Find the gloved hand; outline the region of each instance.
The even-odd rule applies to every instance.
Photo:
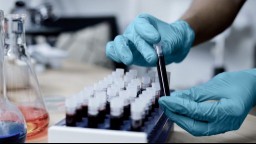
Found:
[[[208,82],[199,86],[192,88],[188,90],[173,92],[170,97],[162,97],[159,101],[160,106],[167,116],[181,127],[190,133],[195,136],[206,136],[218,134],[233,130],[238,130],[252,107],[256,105],[256,69],[246,71],[223,73],[218,75],[214,78]]]
[[[107,44],[106,51],[106,55],[110,58],[117,62],[122,62],[127,65],[135,64],[141,66],[155,66],[157,61],[157,56],[152,44],[160,43],[162,46],[165,59],[167,65],[173,62],[180,62],[185,58],[189,51],[194,41],[195,36],[194,32],[190,27],[187,22],[181,20],[171,24],[166,23],[150,15],[146,14],[141,14],[131,23],[125,31],[123,35],[118,36],[112,41]]]

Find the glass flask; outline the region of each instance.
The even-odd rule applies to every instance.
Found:
[[[16,104],[23,114],[25,118],[27,126],[27,138],[31,139],[38,134],[45,131],[48,127],[49,121],[49,116],[45,106],[44,101],[39,88],[39,83],[30,58],[26,51],[25,30],[24,25],[25,19],[25,15],[13,14],[6,18],[7,29],[6,36],[6,47],[7,51],[5,54],[7,73],[7,87],[8,91],[7,95],[10,100]]]
[[[4,16],[3,11],[0,10],[0,143],[24,143],[26,138],[26,133],[27,133],[25,121],[23,116],[19,109],[14,105],[10,103],[8,99],[7,100],[5,77],[6,69],[4,61],[5,61],[4,56],[5,51],[4,46]]]

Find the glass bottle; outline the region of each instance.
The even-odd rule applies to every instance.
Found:
[[[30,139],[47,129],[49,122],[49,116],[44,103],[39,86],[38,80],[29,56],[26,51],[25,30],[24,25],[25,19],[25,15],[13,14],[7,17],[7,22],[6,50],[5,57],[6,61],[5,61],[7,69],[7,78],[8,98],[16,104],[23,114],[25,118],[27,126],[27,138]]]
[[[7,98],[6,93],[5,72],[4,53],[5,49],[4,48],[4,16],[3,11],[0,10],[0,143],[24,143],[26,138],[26,126],[24,118],[22,114],[18,108],[15,105],[11,104]]]

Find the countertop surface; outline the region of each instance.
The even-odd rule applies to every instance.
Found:
[[[48,70],[38,75],[40,86],[48,111],[50,115],[50,126],[53,125],[64,118],[65,114],[64,103],[65,98],[79,92],[81,90],[86,86],[89,86],[102,79],[113,71],[95,66],[85,64],[81,64],[70,62],[64,62],[62,68],[55,70]],[[195,137],[191,135],[176,125],[174,127],[174,132],[171,133],[168,142],[173,143],[180,142],[178,143],[189,142],[193,143],[222,142],[256,142],[256,117],[249,114],[243,124],[239,130],[226,133],[214,136],[204,137]],[[27,141],[30,143],[38,143],[47,142],[47,130],[37,138],[33,140]]]

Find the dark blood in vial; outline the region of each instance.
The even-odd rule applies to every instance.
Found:
[[[122,122],[122,116],[111,116],[110,121],[110,129],[116,130],[120,130]]]
[[[104,110],[100,110],[99,113],[99,123],[104,123],[106,116],[106,109],[102,109]]]
[[[88,118],[88,128],[97,128],[98,126],[98,122],[99,116],[97,115],[90,115],[89,113]]]
[[[131,110],[129,109],[131,109],[130,105],[128,105],[124,107],[124,117],[123,115],[124,120],[128,120],[129,119],[131,114]]]
[[[110,102],[107,102],[106,107],[106,113],[109,114],[110,114],[110,109],[111,111],[110,106]]]
[[[76,125],[76,114],[66,114],[66,126],[68,126],[75,127]]]
[[[141,131],[142,125],[142,120],[132,120],[132,131]]]
[[[83,111],[82,107],[76,110],[76,120],[77,122],[81,122],[83,117]]]
[[[158,74],[160,85],[161,90],[160,95],[161,96],[168,96],[170,95],[170,91],[169,87],[167,74],[166,71],[164,56],[160,55],[162,56],[158,56],[157,68]]]
[[[88,106],[87,105],[83,105],[82,108],[82,113],[83,117],[87,117],[88,115]]]

